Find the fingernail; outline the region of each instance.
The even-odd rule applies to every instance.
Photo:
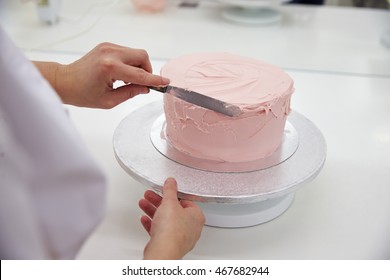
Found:
[[[176,180],[174,178],[170,177],[166,179],[165,183],[167,184],[168,183],[175,184],[176,182]]]

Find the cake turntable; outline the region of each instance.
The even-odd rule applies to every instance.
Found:
[[[282,19],[282,14],[277,8],[283,0],[217,0],[223,6],[221,14],[223,18],[230,21],[243,24],[256,25],[270,25],[279,23]]]
[[[213,168],[216,164],[202,164],[201,160],[192,159],[173,152],[160,133],[164,133],[164,122],[162,100],[145,105],[131,113],[122,120],[114,132],[113,141],[114,153],[121,167],[132,177],[147,187],[160,193],[166,177],[173,177],[177,180],[179,189],[178,198],[191,200],[197,203],[202,209],[206,218],[206,225],[231,228],[253,226],[269,221],[277,217],[287,210],[292,203],[296,190],[316,177],[319,173],[325,161],[326,155],[326,143],[322,134],[312,122],[299,113],[292,111],[288,118],[285,130],[284,139],[279,150],[275,152],[273,156],[262,161],[241,164],[234,166],[222,164],[222,167]]]

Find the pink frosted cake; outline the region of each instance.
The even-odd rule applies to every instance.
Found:
[[[171,79],[171,85],[186,88],[239,106],[243,112],[239,117],[230,117],[193,105],[167,94],[164,95],[164,108],[166,120],[166,137],[169,144],[178,150],[192,157],[222,162],[231,162],[235,163],[253,161],[270,156],[279,146],[282,140],[285,123],[290,110],[290,101],[293,90],[293,80],[284,72],[275,66],[250,58],[224,53],[200,53],[179,57],[168,62],[161,70],[162,75]]]

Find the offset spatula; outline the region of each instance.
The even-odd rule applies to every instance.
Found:
[[[164,87],[148,87],[151,89],[171,95],[181,99],[185,101],[199,106],[208,109],[221,113],[228,116],[233,117],[239,116],[242,112],[239,106],[237,106],[196,92],[182,88],[177,87],[169,85]]]

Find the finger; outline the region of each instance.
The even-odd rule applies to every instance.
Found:
[[[139,202],[139,206],[141,210],[143,210],[145,214],[149,216],[151,218],[153,218],[156,211],[156,207],[151,203],[147,200],[145,199],[141,199]]]
[[[149,92],[149,89],[147,87],[136,85],[126,85],[117,88],[111,91],[104,95],[101,99],[101,107],[104,108],[109,109],[114,107],[125,101],[134,97],[140,94],[144,94]]]
[[[121,61],[126,64],[132,65],[143,68],[146,72],[152,73],[152,66],[149,57],[148,53],[143,49],[139,49],[131,48],[115,44],[107,42],[99,44],[96,48],[98,52],[101,51],[100,55],[107,56],[113,56]]]
[[[163,200],[175,200],[177,203],[178,199],[177,194],[178,188],[177,183],[175,179],[171,177],[170,177],[166,179],[166,180],[163,187]]]
[[[149,190],[144,193],[144,198],[150,202],[156,207],[158,207],[161,203],[162,197],[153,191]]]
[[[126,83],[126,84],[119,86],[112,90],[112,91],[110,92],[119,94],[122,92],[126,93],[124,92],[130,93],[134,96],[140,94],[147,93],[151,90],[146,86],[129,83]]]
[[[150,218],[146,216],[141,216],[140,221],[144,228],[148,233],[150,236],[151,224],[152,222]]]
[[[152,73],[152,66],[147,51],[142,49],[136,49],[132,48],[122,47],[120,53],[119,51],[120,57],[120,58],[124,63],[138,67],[139,67],[150,73]]]
[[[141,85],[146,86],[161,86],[169,84],[170,80],[164,77],[157,75],[152,74],[148,72],[141,68],[136,67],[122,64],[112,68],[111,77],[117,80],[129,81],[133,84]]]
[[[149,56],[145,50],[136,50],[138,55],[134,56],[132,54],[131,59],[138,59],[138,65],[136,61],[135,63],[137,64],[134,64],[140,67],[149,73],[151,73],[153,72],[151,63],[149,57]],[[133,64],[132,64],[130,65],[135,65]]]
[[[150,90],[148,87],[134,84],[129,84],[118,87],[110,92],[110,96],[112,96],[118,99],[118,100],[122,98],[126,100],[134,97],[140,94],[145,94],[150,92]]]

